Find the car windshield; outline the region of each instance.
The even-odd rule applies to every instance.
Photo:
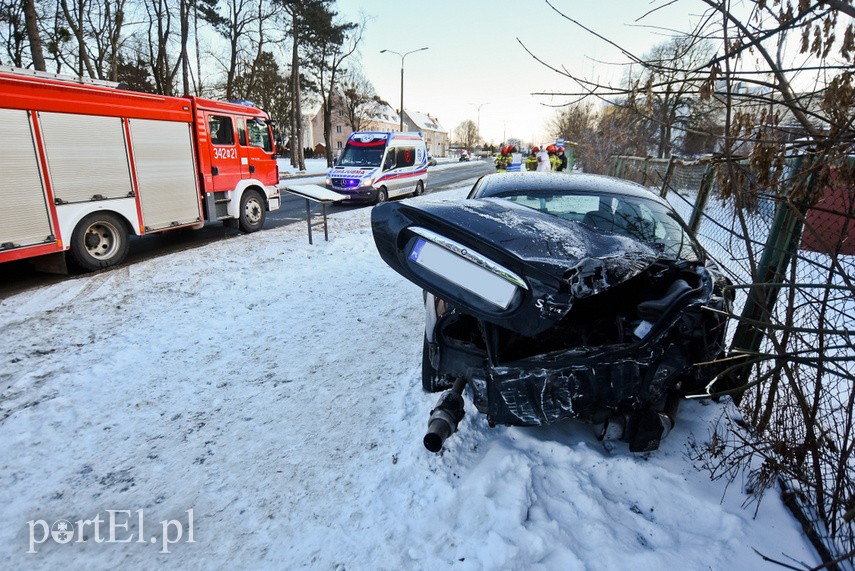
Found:
[[[626,236],[656,245],[664,256],[678,258],[690,261],[699,261],[698,249],[674,211],[655,201],[629,195],[611,194],[594,194],[581,192],[550,192],[527,193],[501,192],[495,196],[541,211],[580,223],[595,230]]]
[[[338,160],[337,164],[341,166],[351,166],[355,167],[372,166],[380,166],[384,150],[386,149],[384,144],[371,146],[355,146],[347,145],[342,154]]]

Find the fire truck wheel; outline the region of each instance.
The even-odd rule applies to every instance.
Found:
[[[418,181],[417,184],[415,191],[413,195],[415,196],[419,196],[423,194],[424,192],[424,185],[422,181]]]
[[[84,217],[73,230],[70,247],[70,254],[74,262],[84,270],[92,271],[113,266],[122,262],[127,254],[129,246],[128,231],[122,220],[115,214],[104,212],[95,212]]]
[[[254,190],[248,190],[244,194],[241,200],[239,220],[239,224],[240,230],[246,233],[250,233],[260,230],[265,222],[266,214],[265,204],[259,192]]]
[[[388,190],[384,187],[380,187],[377,192],[376,203],[380,204],[386,202],[388,199]]]

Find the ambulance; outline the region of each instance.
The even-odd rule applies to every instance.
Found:
[[[344,149],[326,178],[326,188],[347,196],[352,201],[382,203],[393,197],[407,195],[419,196],[424,192],[427,182],[428,155],[423,136],[417,132],[353,132],[349,137]]]

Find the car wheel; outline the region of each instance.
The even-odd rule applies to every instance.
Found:
[[[384,187],[380,187],[377,192],[376,203],[378,204],[386,202],[388,199],[388,190]]]
[[[454,383],[447,377],[438,375],[437,371],[433,367],[430,361],[430,348],[427,339],[423,338],[422,378],[422,386],[424,391],[429,392],[439,392],[451,388]]]
[[[254,190],[249,190],[244,193],[241,200],[239,216],[239,224],[240,230],[246,233],[251,233],[260,230],[264,223],[266,216],[266,210],[264,201],[258,191]]]
[[[418,181],[417,184],[416,188],[413,194],[413,196],[419,196],[423,194],[424,192],[424,185],[422,181]]]
[[[70,246],[70,254],[74,262],[84,270],[92,271],[113,266],[122,262],[127,254],[129,246],[128,232],[124,223],[117,215],[106,212],[96,212],[84,217],[73,231]]]

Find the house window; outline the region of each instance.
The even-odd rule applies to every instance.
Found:
[[[343,118],[344,114],[343,110],[338,110],[338,116]]]
[[[337,141],[337,149],[342,149],[342,143],[341,141]]]
[[[341,133],[342,132],[342,128],[341,125],[336,125],[336,131],[337,133]]]

